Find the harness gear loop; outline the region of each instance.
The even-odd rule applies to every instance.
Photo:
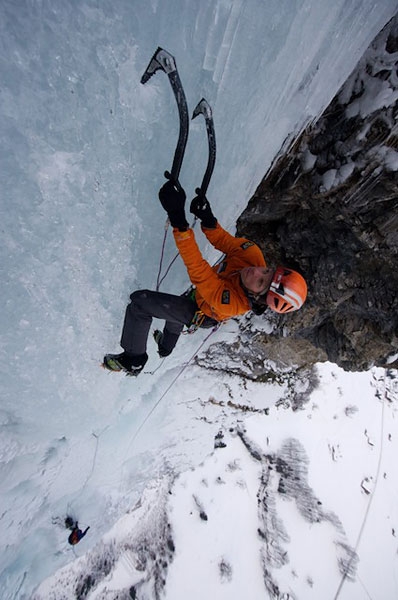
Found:
[[[183,335],[195,333],[199,329],[203,322],[206,316],[198,307],[191,321],[187,327],[186,331],[183,331]],[[190,286],[186,292],[183,295],[189,298],[191,301],[196,303],[196,289],[194,286]]]
[[[195,313],[190,323],[187,327],[187,330],[182,333],[187,334],[191,334],[196,332],[201,326],[206,316],[199,308]]]
[[[206,329],[214,328],[217,329],[221,323],[215,319],[205,314],[199,307],[196,302],[196,286],[190,286],[182,295],[188,298],[197,305],[197,309],[192,318],[190,323],[186,325],[187,329],[181,333],[186,334],[190,334],[195,333],[198,329],[202,327]]]

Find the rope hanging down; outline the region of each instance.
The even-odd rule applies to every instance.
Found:
[[[165,224],[163,240],[161,249],[161,253],[157,278],[156,291],[159,291],[160,286],[167,276],[171,268],[175,262],[179,255],[178,251],[171,261],[162,277],[161,276],[165,248],[168,230],[170,224],[168,218]],[[196,216],[191,226],[192,230],[196,224],[197,218]]]
[[[221,324],[220,323],[215,326],[199,345],[195,351],[188,360],[182,367],[163,393],[161,395],[140,424],[138,428],[131,439],[125,454],[126,455],[142,430],[144,426],[161,402],[190,364],[195,356],[199,353],[202,348],[209,339],[217,330]],[[122,464],[122,468],[126,461],[126,458]]]
[[[357,538],[354,549],[356,555],[362,538],[376,490],[379,478],[383,453],[384,428],[385,412],[385,406],[387,402],[387,396],[386,371],[384,371],[384,376],[383,380],[384,388],[384,392],[381,409],[380,428],[380,447],[374,483],[373,490],[371,494]],[[333,600],[338,600],[349,571],[353,559],[351,559],[343,576],[342,577],[339,585]]]

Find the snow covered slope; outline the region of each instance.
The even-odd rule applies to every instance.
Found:
[[[41,2],[3,0],[0,6],[0,85],[1,277],[3,304],[0,316],[1,340],[1,585],[4,598],[28,598],[34,586],[73,556],[56,524],[69,510],[92,527],[81,546],[83,550],[94,544],[137,499],[146,484],[169,465],[177,472],[206,456],[214,434],[204,426],[196,398],[209,387],[223,386],[223,382],[205,381],[196,371],[183,373],[187,383],[176,396],[175,386],[157,406],[187,358],[195,353],[203,338],[184,339],[176,353],[154,375],[135,382],[105,374],[97,368],[105,351],[117,350],[124,307],[133,288],[155,285],[164,218],[156,197],[164,169],[169,168],[177,134],[176,110],[166,77],[158,76],[142,87],[138,81],[158,44],[175,55],[191,110],[204,95],[213,107],[217,126],[218,160],[209,194],[224,225],[230,228],[284,140],[321,112],[352,69],[372,38],[397,9],[396,0],[320,0],[269,0],[170,1],[76,0]],[[201,178],[207,157],[203,123],[193,123],[181,179],[190,196]],[[163,288],[181,292],[187,285],[185,270],[179,264]],[[159,366],[153,346],[148,371]],[[273,402],[284,393],[278,387],[269,394]],[[175,254],[170,241],[165,258]],[[233,327],[215,335],[233,335]]]
[[[293,412],[287,403],[272,403],[268,411],[251,412],[264,404],[264,392],[269,392],[263,384],[252,384],[245,390],[237,378],[231,378],[226,389],[219,389],[209,398],[204,391],[197,400],[201,416],[215,435],[213,449],[200,465],[179,475],[169,469],[148,487],[139,503],[123,517],[92,551],[42,584],[33,600],[73,599],[85,588],[89,598],[129,598],[174,600],[212,598],[223,600],[272,598],[285,599],[391,600],[397,596],[398,475],[395,465],[398,439],[395,433],[398,404],[398,379],[376,369],[368,373],[346,374],[330,363],[318,367],[319,384],[301,411]],[[201,373],[203,383],[211,376]]]

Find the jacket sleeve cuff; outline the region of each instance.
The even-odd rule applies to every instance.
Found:
[[[177,228],[174,228],[173,231],[174,236],[176,240],[176,241],[183,240],[187,239],[191,237],[192,232],[191,228],[186,229],[188,230],[182,231]]]

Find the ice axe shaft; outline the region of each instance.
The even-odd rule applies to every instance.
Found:
[[[212,110],[206,99],[202,98],[195,108],[193,114],[192,119],[196,118],[201,113],[204,117],[206,126],[208,143],[208,161],[206,170],[200,188],[196,188],[196,193],[205,196],[208,188],[215,164],[216,156],[216,144],[214,124]]]
[[[159,70],[165,72],[169,79],[177,104],[179,115],[179,120],[180,126],[178,139],[174,155],[173,163],[170,172],[166,171],[165,176],[174,181],[178,187],[181,187],[179,183],[179,176],[185,151],[189,130],[189,121],[187,103],[183,87],[178,72],[174,57],[168,52],[162,48],[158,47],[147,67],[141,79],[141,83],[144,84]]]

